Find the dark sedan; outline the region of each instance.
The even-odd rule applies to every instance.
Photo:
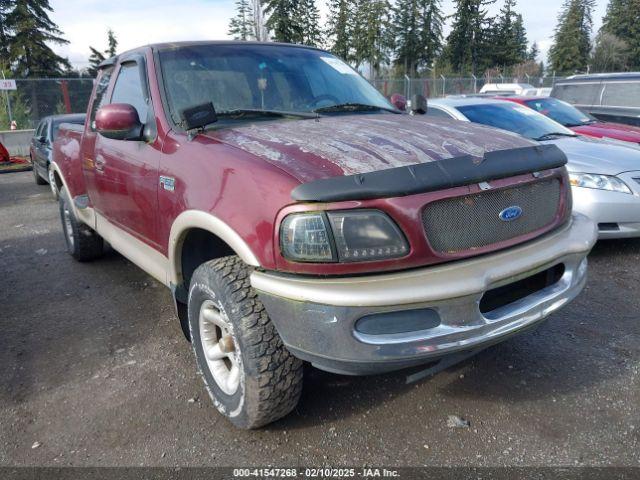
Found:
[[[50,169],[50,165],[53,148],[53,143],[55,139],[60,125],[64,123],[78,124],[83,125],[85,121],[85,114],[69,114],[65,115],[57,115],[45,117],[39,123],[31,143],[30,152],[30,156],[33,167],[33,172],[35,180],[38,185],[44,185],[49,183],[53,194],[56,199],[58,194],[55,182],[52,178],[53,173]]]

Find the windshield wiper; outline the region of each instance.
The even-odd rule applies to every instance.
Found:
[[[552,133],[548,133],[536,138],[533,138],[533,140],[538,141],[542,141],[552,139],[559,136],[564,137],[575,137],[578,135],[574,134],[567,133],[561,132],[550,132]]]
[[[343,112],[375,111],[386,111],[394,113],[402,113],[397,110],[389,108],[373,105],[357,103],[343,103],[319,108],[312,111],[318,113]]]
[[[245,115],[250,116],[288,117],[293,117],[314,119],[319,117],[316,113],[306,112],[296,112],[273,110],[249,109],[235,109],[216,113],[218,117],[237,117]]]

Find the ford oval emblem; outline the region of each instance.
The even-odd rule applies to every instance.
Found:
[[[500,212],[499,217],[502,221],[506,222],[510,222],[516,220],[522,216],[523,212],[522,208],[518,206],[511,206],[506,208]]]

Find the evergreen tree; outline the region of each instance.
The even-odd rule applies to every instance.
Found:
[[[588,64],[591,47],[591,36],[593,24],[592,16],[595,0],[565,0],[558,18],[558,24],[555,31],[553,44],[549,53],[549,62],[552,70],[559,74],[569,74],[585,70]]]
[[[537,61],[538,55],[539,57],[540,51],[537,42],[534,41],[530,49],[527,54],[527,59],[533,61]]]
[[[236,16],[231,19],[228,33],[233,36],[234,39],[247,41],[253,38],[255,34],[254,19],[254,15],[252,7],[249,0],[236,0]]]
[[[443,42],[443,29],[444,19],[440,5],[440,0],[420,0],[419,4],[420,18],[420,30],[422,54],[420,58],[421,63],[427,66],[431,66],[442,50]]]
[[[316,4],[315,0],[300,0],[296,16],[300,26],[301,38],[298,43],[316,47],[321,45],[322,41],[322,35],[320,25],[320,13]]]
[[[633,69],[640,68],[640,0],[610,0],[607,9],[600,32],[612,35],[625,42],[627,46],[625,53],[628,62]]]
[[[415,73],[422,67],[430,67],[442,50],[442,32],[444,20],[440,6],[440,0],[399,0],[394,11],[393,24],[395,47],[396,65],[405,67],[405,71],[410,74]]]
[[[371,78],[373,78],[382,64],[389,61],[390,43],[389,29],[390,23],[389,13],[391,6],[388,0],[360,0],[357,5],[355,28],[354,29],[354,38],[355,50],[354,59],[357,65],[364,63],[369,63],[371,71]]]
[[[0,70],[9,66],[5,63],[9,55],[9,35],[10,33],[6,21],[7,16],[12,6],[12,0],[0,0]]]
[[[88,46],[91,52],[89,59],[89,65],[87,72],[90,76],[95,77],[97,76],[98,68],[103,61],[116,55],[116,52],[118,43],[114,33],[110,28],[107,32],[107,39],[108,47],[103,53],[92,46]]]
[[[346,61],[351,61],[352,56],[354,21],[354,16],[357,10],[357,6],[354,0],[330,0],[329,7],[329,13],[327,25],[327,36],[329,37],[330,49],[335,55],[340,57]]]
[[[61,45],[69,42],[61,37],[62,33],[54,22],[49,18],[49,14],[52,10],[48,0],[15,0],[11,11],[6,17],[6,26],[11,33],[8,39],[9,51],[9,59],[15,74],[21,77],[42,77],[59,76],[71,68],[68,60],[59,56],[48,46],[52,43]]]
[[[513,10],[517,0],[506,0],[497,17],[491,30],[490,41],[493,67],[509,67],[521,63],[526,60],[527,50],[527,40],[522,16]]]
[[[447,40],[446,57],[453,69],[460,73],[467,72],[476,74],[491,65],[491,31],[496,27],[491,25],[491,19],[487,18],[487,12],[485,8],[496,0],[455,0],[456,10],[453,16],[452,28]]]
[[[98,70],[98,66],[106,59],[103,53],[91,46],[89,46],[91,53],[89,60],[89,66],[86,72],[92,77],[96,77]]]
[[[303,43],[303,30],[300,17],[300,8],[301,0],[265,0],[265,13],[269,15],[266,25],[273,33],[273,37],[275,41],[289,43]]]
[[[112,29],[108,29],[107,35],[108,39],[108,47],[106,51],[105,50],[105,55],[109,58],[114,57],[117,53],[118,42],[116,37],[115,34]]]

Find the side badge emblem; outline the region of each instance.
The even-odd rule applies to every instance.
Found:
[[[175,179],[171,177],[161,176],[159,177],[160,181],[160,185],[162,186],[164,190],[173,192],[175,189]]]

